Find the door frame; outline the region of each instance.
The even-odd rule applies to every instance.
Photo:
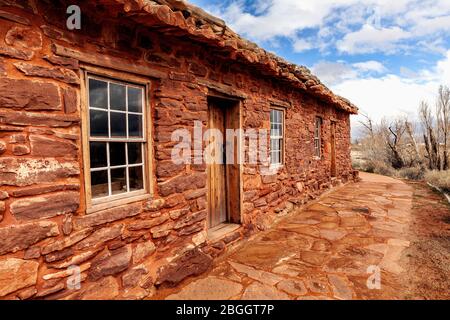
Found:
[[[207,231],[223,228],[224,225],[229,225],[240,226],[242,222],[243,198],[243,163],[244,157],[241,157],[239,163],[235,165],[238,166],[238,175],[239,181],[237,186],[239,194],[239,209],[235,212],[231,213],[228,209],[228,198],[226,199],[227,203],[227,221],[211,228],[210,224],[210,169],[207,164],[207,202],[208,204],[207,209],[208,213],[207,222]],[[234,108],[234,111],[237,117],[237,127],[242,130],[242,99],[228,96],[214,92],[210,92],[207,97],[208,103],[208,119],[207,123],[209,128],[210,111],[209,102],[210,99],[221,101],[227,105],[227,108]],[[242,140],[243,136],[238,137],[241,148],[245,148]],[[227,184],[228,180],[227,165],[225,164],[225,178]],[[226,134],[224,137],[224,144],[226,141]],[[224,111],[225,117],[228,113]],[[242,151],[241,153],[236,156],[242,155]],[[227,119],[225,119],[225,123],[227,123]],[[225,130],[227,129],[225,124]],[[228,189],[228,183],[226,188]]]

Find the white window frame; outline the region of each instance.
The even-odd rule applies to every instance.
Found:
[[[152,170],[150,140],[151,142],[151,125],[149,107],[150,103],[149,99],[150,83],[147,79],[137,77],[120,72],[115,72],[94,67],[89,67],[85,66],[82,74],[83,78],[82,95],[82,118],[84,172],[86,196],[86,212],[89,213],[124,204],[151,198],[151,180],[148,175]],[[100,137],[91,137],[90,132],[90,119],[89,115],[90,111],[89,100],[89,78],[108,82],[108,94],[109,92],[109,83],[115,83],[132,87],[143,89],[142,116],[142,129],[143,133],[142,138],[128,138],[128,114],[139,114],[134,112],[128,112],[128,106],[125,111],[114,110],[113,112],[126,113],[126,121],[127,137],[111,137],[111,127],[109,127],[108,138]],[[126,144],[126,164],[118,166],[110,166],[109,144],[114,142],[125,143],[141,143],[142,153],[142,164],[128,164],[128,149]],[[107,170],[108,174],[108,196],[96,198],[92,197],[90,176],[91,172]],[[107,167],[97,168],[91,168],[90,161],[90,142],[107,142]],[[110,170],[116,168],[125,168],[127,177],[127,192],[113,195],[111,191],[111,174]],[[133,191],[129,191],[129,183],[128,174],[129,168],[142,166],[143,170],[143,189]],[[109,94],[108,95],[108,124],[110,117]],[[96,108],[91,108],[95,110],[101,110]]]
[[[270,128],[274,124],[281,125],[281,135],[272,135],[272,130],[270,130],[270,166],[272,167],[276,167],[283,166],[284,164],[284,157],[285,159],[284,152],[285,152],[284,148],[284,144],[285,138],[284,139],[285,131],[285,110],[281,108],[277,108],[273,107],[269,110],[271,115],[272,111],[279,112],[281,115],[281,122],[273,122],[269,116]],[[278,140],[279,142],[280,149],[275,151],[276,150],[272,150],[272,140]],[[279,154],[280,162],[276,163],[272,162],[273,160],[273,152],[279,152]]]
[[[322,117],[318,116],[315,116],[314,123],[314,158],[319,159],[323,158],[322,157],[322,129],[323,121]]]

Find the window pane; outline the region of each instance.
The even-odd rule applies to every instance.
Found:
[[[107,91],[107,82],[102,81],[93,79],[89,79],[89,99],[90,107],[92,107],[106,109],[108,108]]]
[[[112,193],[113,195],[127,192],[126,175],[126,168],[121,168],[117,169],[111,169],[111,187]]]
[[[91,188],[92,198],[104,197],[109,195],[108,186],[108,179],[107,170],[102,170],[104,171],[99,171],[91,172]]]
[[[128,111],[142,113],[142,89],[135,88],[131,87],[128,87]]]
[[[144,188],[143,177],[143,169],[142,165],[137,167],[131,167],[130,166],[129,171],[130,191],[134,191],[143,189]]]
[[[111,122],[111,137],[126,137],[126,114],[124,113],[111,112],[110,114]]]
[[[110,84],[110,108],[116,110],[126,111],[126,87],[122,85],[111,83]]]
[[[91,168],[107,167],[107,145],[106,143],[98,142],[90,142],[90,162]]]
[[[109,144],[110,150],[110,165],[113,166],[126,165],[125,143],[111,143]]]
[[[142,163],[142,144],[140,143],[128,143],[128,164],[137,164]]]
[[[274,121],[274,110],[271,110],[270,113],[270,122],[273,123]]]
[[[95,110],[90,110],[90,135],[94,137],[108,137],[108,113],[103,111]]]
[[[129,114],[129,136],[132,137],[143,137],[142,120],[142,116],[138,115]]]

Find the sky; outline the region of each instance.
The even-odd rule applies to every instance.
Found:
[[[223,19],[233,30],[264,48],[294,63],[308,67],[316,75],[334,92],[349,99],[364,112],[377,121],[384,117],[388,119],[406,115],[414,119],[421,101],[428,101],[432,106],[440,84],[450,86],[450,0],[190,0],[188,1]],[[357,117],[351,120],[353,124],[359,122]]]

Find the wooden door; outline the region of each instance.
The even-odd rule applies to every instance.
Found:
[[[331,124],[331,175],[332,177],[336,177],[337,176],[336,161],[336,122],[332,121]]]
[[[208,203],[209,207],[209,228],[213,228],[227,221],[227,197],[226,193],[227,187],[226,180],[225,153],[223,139],[219,139],[211,134],[209,142],[212,157],[216,160],[216,163],[212,163],[208,164],[208,175],[209,199]],[[222,133],[222,137],[225,138],[225,112],[217,103],[211,102],[209,104],[209,128],[218,130]]]

